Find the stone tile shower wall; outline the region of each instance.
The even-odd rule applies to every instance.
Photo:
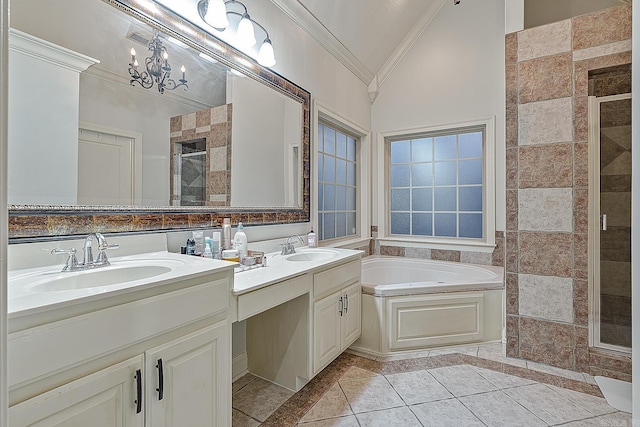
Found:
[[[622,6],[511,34],[506,35],[506,70],[507,218],[505,240],[506,249],[507,319],[507,354],[568,369],[630,379],[630,359],[599,352],[589,348],[588,314],[588,99],[589,71],[631,63],[631,6]]]
[[[170,206],[180,206],[180,178],[178,174],[182,151],[182,144],[200,140],[206,140],[206,192],[205,206],[229,207],[231,203],[231,142],[232,120],[232,105],[229,104],[170,118],[170,154],[171,158],[170,173],[170,183],[171,195]]]

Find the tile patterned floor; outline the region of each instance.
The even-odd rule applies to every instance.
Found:
[[[456,426],[597,426],[618,427],[631,426],[631,415],[609,407],[591,376],[516,359],[506,358],[500,344],[426,351],[384,358],[377,360],[350,353],[343,354],[319,374],[299,392],[295,393],[248,374],[233,383],[233,427],[255,426],[328,427]]]

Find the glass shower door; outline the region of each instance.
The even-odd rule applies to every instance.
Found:
[[[596,252],[599,270],[594,294],[596,327],[594,344],[599,347],[630,353],[631,345],[631,153],[632,148],[631,127],[631,94],[594,98],[597,106],[599,128],[597,132],[599,143],[599,174],[598,197],[594,198],[600,205],[595,207],[599,212],[599,229],[595,240],[599,242]]]

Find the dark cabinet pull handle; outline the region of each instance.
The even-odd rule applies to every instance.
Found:
[[[142,410],[142,379],[141,370],[137,369],[134,377],[136,380],[136,386],[137,398],[134,402],[136,405],[136,413],[140,413]]]
[[[162,400],[163,398],[163,372],[162,359],[158,359],[156,367],[158,369],[159,387],[155,390],[158,391],[158,400]]]
[[[344,298],[340,297],[339,302],[339,310],[338,310],[341,317],[343,314],[343,310],[344,304],[343,299]]]
[[[344,313],[347,314],[348,310],[348,294],[345,294],[344,298],[345,300]]]

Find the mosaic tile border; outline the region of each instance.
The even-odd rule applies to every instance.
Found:
[[[41,206],[37,205],[9,206],[9,243],[15,243],[80,235],[98,231],[104,233],[126,233],[164,231],[198,228],[216,227],[222,224],[222,218],[231,217],[232,223],[236,225],[240,221],[249,225],[262,225],[306,222],[310,221],[310,147],[311,93],[273,71],[259,65],[256,61],[161,6],[149,7],[149,3],[139,0],[103,0],[103,1],[213,57],[226,65],[239,69],[252,78],[277,90],[301,103],[303,112],[302,129],[302,158],[303,162],[302,181],[302,207],[298,209],[270,207],[258,208],[188,208],[113,206]]]
[[[261,425],[282,427],[295,426],[302,418],[320,399],[328,389],[332,386],[352,367],[362,368],[382,375],[410,372],[427,369],[461,365],[471,365],[552,385],[596,396],[603,397],[598,386],[584,382],[555,375],[478,357],[457,353],[386,362],[382,362],[369,359],[351,353],[343,353],[339,357],[284,403]]]

